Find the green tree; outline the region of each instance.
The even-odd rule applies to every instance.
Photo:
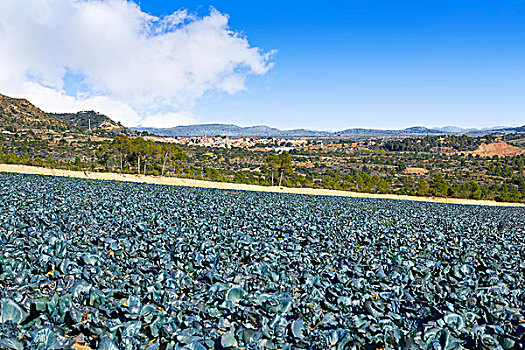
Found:
[[[111,144],[111,148],[115,149],[116,150],[118,155],[119,155],[120,165],[120,173],[124,172],[123,171],[123,160],[126,155],[130,152],[131,152],[131,144],[130,140],[127,135],[122,134],[118,134],[114,139]]]
[[[360,173],[357,173],[355,176],[355,181],[356,191],[359,191],[364,189],[365,185],[364,179]]]
[[[326,175],[324,178],[324,187],[330,189],[338,189],[339,185],[337,177],[330,175]]]
[[[249,179],[241,172],[237,173],[236,173],[233,180],[234,183],[249,183]]]
[[[104,166],[105,170],[109,170],[109,160],[111,156],[111,152],[110,145],[105,144],[101,144],[97,149],[95,153],[96,153],[97,160],[100,164]]]
[[[421,179],[417,184],[416,189],[417,194],[420,196],[424,196],[428,194],[430,187],[428,183],[425,179]]]
[[[282,153],[278,155],[279,163],[279,187],[281,187],[282,181],[284,177],[291,175],[293,175],[294,172],[291,161],[291,157],[289,153],[287,152],[282,152]]]
[[[164,176],[166,165],[174,161],[183,161],[186,159],[186,155],[180,146],[169,143],[162,143],[161,148],[163,158],[163,162],[161,176]]]
[[[147,170],[147,166],[148,160],[155,158],[160,152],[160,147],[155,142],[147,140],[141,137],[137,137],[131,140],[131,148],[132,152],[137,159],[137,172],[140,176],[142,167],[143,175],[146,175]]]
[[[56,167],[56,163],[52,156],[50,155],[48,155],[45,160],[46,167],[47,166],[51,168],[55,168]],[[12,163],[17,163],[16,161]],[[14,155],[15,157],[17,156],[15,155]]]
[[[148,160],[153,159],[155,159],[161,152],[161,147],[156,143],[152,141],[146,140],[145,139],[145,143],[143,145],[143,153],[142,153],[144,160],[144,164],[143,175],[146,175],[147,171],[147,168]]]
[[[130,154],[131,153],[136,157],[137,161],[137,172],[139,176],[141,173],[141,160],[145,157],[146,149],[146,140],[141,137],[137,137],[131,140]]]
[[[449,185],[445,179],[442,174],[438,173],[434,174],[430,184],[433,194],[437,196],[446,197],[448,194]]]
[[[280,164],[279,156],[275,154],[270,154],[266,157],[265,162],[267,167],[271,174],[271,186],[274,186],[274,172],[275,172],[279,170],[279,162]]]
[[[469,189],[469,193],[470,191],[469,197],[475,199],[480,199],[482,195],[482,191],[480,186],[476,181],[472,180],[470,180],[469,184],[468,182]]]
[[[206,178],[213,181],[217,181],[221,180],[221,176],[219,170],[213,168],[209,168],[209,167],[204,169],[204,173]]]

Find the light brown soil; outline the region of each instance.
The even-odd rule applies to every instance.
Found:
[[[90,179],[120,181],[159,184],[165,185],[210,188],[240,190],[283,193],[307,194],[312,195],[337,196],[350,197],[406,200],[426,202],[478,205],[501,206],[514,206],[525,207],[525,204],[517,203],[504,203],[487,200],[476,200],[449,198],[421,197],[402,195],[358,193],[346,191],[336,190],[305,188],[286,188],[241,184],[217,182],[170,177],[148,176],[142,176],[127,174],[103,173],[63,170],[29,166],[22,165],[0,164],[0,172],[32,174]]]
[[[427,169],[414,167],[408,167],[402,171],[405,174],[413,174],[424,175],[430,172]]]
[[[471,153],[485,157],[500,156],[512,156],[516,155],[525,154],[525,149],[519,147],[513,146],[505,142],[499,142],[495,143],[487,144],[482,145],[476,150]]]

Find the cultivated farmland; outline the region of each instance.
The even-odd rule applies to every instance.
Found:
[[[0,349],[196,349],[374,349],[378,348],[417,349],[513,349],[525,346],[525,209],[513,208],[450,205],[388,200],[359,199],[186,188],[23,175],[0,174]]]

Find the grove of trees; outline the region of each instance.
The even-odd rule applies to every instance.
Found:
[[[270,172],[271,176],[271,185],[274,186],[274,174],[278,174],[277,175],[279,179],[279,183],[278,186],[281,187],[283,178],[293,175],[294,171],[292,166],[291,157],[288,152],[283,152],[279,154],[269,154],[266,158],[266,163],[267,167]]]
[[[139,175],[147,175],[149,168],[151,174],[164,176],[167,168],[179,166],[186,159],[186,155],[179,145],[168,143],[159,143],[139,137],[131,138],[123,134],[119,134],[111,142],[100,145],[96,151],[96,155],[98,163],[103,166],[105,170],[111,171],[117,168],[120,173],[134,171]]]

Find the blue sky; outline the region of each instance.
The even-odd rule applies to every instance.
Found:
[[[230,16],[230,28],[244,34],[252,45],[268,50],[278,50],[273,59],[275,65],[266,75],[250,77],[245,91],[233,95],[211,92],[197,102],[195,111],[201,122],[220,121],[249,125],[262,123],[283,128],[304,127],[320,129],[339,129],[350,127],[399,128],[415,125],[442,126],[450,124],[464,126],[520,125],[525,123],[525,2],[521,1],[300,1],[176,1],[142,0],[141,7],[146,12],[163,16],[183,7],[195,13],[206,14],[211,6]]]
[[[97,110],[126,125],[166,127],[185,124],[223,122],[247,126],[261,124],[282,128],[303,128],[337,130],[354,127],[401,128],[417,125],[479,127],[525,124],[525,0],[388,1],[361,0],[331,1],[252,1],[104,0],[0,0],[0,93],[25,98],[49,112],[74,112],[80,110]]]

